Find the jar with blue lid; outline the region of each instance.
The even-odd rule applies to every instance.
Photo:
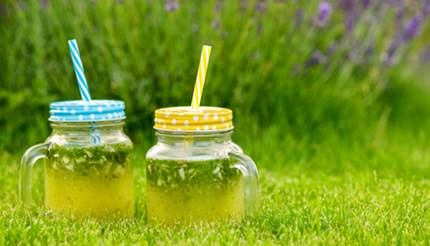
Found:
[[[27,150],[22,158],[19,185],[20,199],[26,204],[32,204],[32,169],[37,160],[42,158],[46,159],[45,166],[45,206],[54,211],[75,216],[109,217],[113,216],[126,217],[132,217],[134,208],[133,167],[132,159],[133,145],[130,139],[123,131],[125,116],[124,105],[123,101],[107,100],[93,100],[89,101],[62,101],[51,103],[49,120],[51,124],[52,132],[45,142],[34,146]]]

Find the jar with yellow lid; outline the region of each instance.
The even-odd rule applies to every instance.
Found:
[[[231,140],[233,129],[232,119],[234,115],[230,109],[215,107],[201,107],[194,109],[187,107],[172,107],[155,110],[155,129],[158,142],[146,153],[147,163],[147,213],[149,221],[156,221],[167,224],[186,223],[201,221],[217,221],[227,219],[240,219],[256,210],[258,205],[258,172],[255,164],[249,157],[245,155],[240,147]]]

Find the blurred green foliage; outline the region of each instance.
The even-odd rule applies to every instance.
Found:
[[[408,21],[422,11],[422,6],[418,3],[400,7],[390,1],[372,2],[368,7],[357,3],[353,10],[345,10],[341,1],[331,2],[333,10],[326,24],[315,24],[320,15],[318,1],[78,1],[55,0],[51,1],[8,1],[1,3],[0,46],[1,63],[0,68],[0,146],[8,150],[21,149],[48,136],[48,103],[58,100],[78,99],[79,95],[67,46],[67,39],[77,38],[92,97],[99,99],[120,99],[126,102],[128,132],[133,137],[151,135],[152,113],[158,107],[190,104],[202,44],[209,44],[213,47],[202,104],[230,107],[235,111],[238,128],[253,123],[259,130],[274,124],[290,132],[303,135],[316,133],[328,127],[336,128],[340,136],[347,132],[349,137],[359,135],[371,125],[376,125],[387,104],[395,103],[390,97],[382,95],[397,85],[408,87],[424,80],[426,73],[422,56],[427,48],[429,38],[428,25],[420,26],[419,33],[396,49],[396,54],[386,60],[394,39],[406,31]],[[348,21],[350,16],[355,16],[352,29]],[[400,20],[399,11],[405,11]]]

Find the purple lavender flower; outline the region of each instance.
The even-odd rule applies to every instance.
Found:
[[[366,56],[370,56],[374,51],[374,45],[373,43],[369,45],[366,49],[365,54]]]
[[[355,10],[356,4],[356,0],[340,0],[339,5],[342,10],[346,12],[351,12]]]
[[[307,62],[306,60],[306,66],[311,67],[321,64],[323,64],[325,63],[327,59],[325,55],[323,54],[318,50],[316,51],[314,51],[311,57]]]
[[[215,6],[215,12],[220,12],[222,8],[223,2],[221,0],[217,0]]]
[[[423,14],[424,18],[428,16],[430,13],[430,0],[427,0],[424,4],[422,11],[422,16]]]
[[[294,23],[294,27],[296,28],[300,27],[303,21],[304,14],[303,9],[301,9],[301,8],[297,10],[295,16]]]
[[[370,44],[369,44],[365,51],[364,56],[364,63],[368,65],[371,60],[372,55],[374,52],[374,46],[373,42]]]
[[[48,5],[48,0],[40,0],[40,4],[42,9],[47,9]]]
[[[404,42],[408,42],[409,41],[415,37],[420,33],[423,22],[423,17],[420,15],[419,15],[415,17],[407,23],[403,31],[402,37],[402,41]]]
[[[265,0],[261,0],[260,2],[259,0],[256,6],[256,9],[257,11],[262,13],[266,11],[267,9],[267,2]]]
[[[395,38],[391,43],[386,53],[385,58],[385,64],[390,65],[392,65],[394,62],[394,60],[396,52],[400,46],[401,43],[400,40],[401,39]]]
[[[316,26],[325,26],[329,20],[332,12],[332,7],[330,3],[325,1],[323,1],[319,4],[318,11],[318,16],[315,20],[314,22]]]
[[[348,13],[345,18],[345,25],[348,31],[348,32],[352,32],[354,29],[356,22],[356,14],[352,12],[350,13]]]
[[[423,24],[424,19],[424,15],[419,14],[413,18],[406,23],[406,24],[400,33],[394,38],[389,47],[387,51],[385,59],[385,63],[391,65],[395,62],[394,61],[395,54],[401,45],[410,41],[417,36],[420,32]]]
[[[364,9],[366,9],[370,6],[371,2],[370,0],[362,0],[362,4]]]
[[[421,62],[424,63],[429,62],[430,60],[430,46],[426,47],[428,48],[425,48],[421,55]]]
[[[404,1],[405,0],[389,0],[388,3],[389,4],[397,6],[399,5],[403,5]]]
[[[357,18],[356,7],[356,0],[340,0],[339,5],[339,6],[345,13],[344,22],[348,32],[352,32],[354,29]]]
[[[405,7],[403,3],[404,2],[400,2],[397,6],[398,6],[398,9],[396,15],[396,22],[398,26],[402,21],[404,16],[405,11]]]
[[[220,25],[220,21],[217,17],[217,19],[213,20],[211,24],[212,28],[217,30],[218,28],[219,30]]]
[[[327,51],[327,55],[330,56],[334,53],[337,47],[337,46],[336,42],[333,42],[330,46]]]
[[[179,2],[176,0],[167,0],[165,4],[165,6],[164,6],[166,11],[171,12],[176,11],[179,7]]]

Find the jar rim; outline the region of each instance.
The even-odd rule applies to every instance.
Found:
[[[71,128],[88,127],[95,127],[93,126],[100,127],[105,127],[122,125],[126,124],[124,119],[111,119],[113,120],[95,121],[92,122],[88,121],[51,121],[50,124],[51,127]]]

